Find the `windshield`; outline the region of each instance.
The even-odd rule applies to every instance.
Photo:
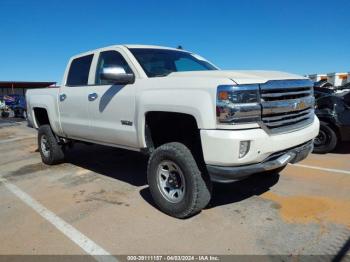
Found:
[[[135,48],[130,48],[131,53],[133,54],[149,78],[150,77],[154,77],[165,76],[173,72],[194,71],[219,70],[215,66],[210,63],[203,58],[197,55],[182,51],[163,49],[136,48]]]

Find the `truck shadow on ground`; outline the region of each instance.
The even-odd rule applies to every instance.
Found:
[[[94,172],[98,174],[106,176],[123,181],[137,187],[146,185],[147,183],[146,173],[147,169],[147,157],[141,153],[108,147],[106,146],[94,145],[76,144],[73,149],[66,150],[66,162],[74,165]]]
[[[235,203],[249,198],[253,196],[260,195],[267,191],[274,185],[278,182],[279,178],[279,174],[272,174],[268,175],[262,174],[256,174],[244,180],[226,184],[222,184],[214,183],[213,188],[213,193],[211,201],[206,208],[207,209],[213,208],[219,206]],[[140,194],[146,202],[157,208],[151,196],[150,192],[149,187],[141,189]]]
[[[140,153],[98,145],[94,145],[76,144],[73,149],[67,150],[66,155],[66,162],[94,172],[98,174],[110,177],[130,184],[139,187],[147,185],[147,156]],[[256,195],[260,195],[267,191],[279,181],[279,174],[256,174],[246,179],[232,183],[226,184],[214,184],[213,189],[213,196],[211,201],[207,208],[212,208],[214,207],[238,202]],[[140,194],[144,200],[154,207],[155,205],[148,187],[140,189]]]
[[[209,208],[239,202],[253,196],[258,196],[266,192],[279,181],[280,176],[277,172],[272,174],[256,174],[247,178],[243,180],[227,184],[221,184],[215,183],[213,189],[213,194],[211,203],[206,207]]]
[[[346,258],[350,249],[350,236],[344,243],[342,247],[339,250],[332,260],[334,262],[343,261],[347,261]]]

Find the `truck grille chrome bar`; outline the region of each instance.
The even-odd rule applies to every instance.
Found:
[[[291,90],[290,89],[288,93],[284,92],[280,92],[283,90],[278,90],[278,92],[261,93],[261,97],[266,101],[284,100],[287,99],[293,99],[310,96],[312,93],[313,92],[309,89],[303,90],[301,92],[299,88],[299,91],[295,91]]]
[[[285,132],[308,125],[313,121],[314,115],[314,108],[313,85],[311,81],[307,80],[276,80],[272,81],[269,81],[264,84],[260,85],[260,93],[262,109],[262,125],[272,133]]]

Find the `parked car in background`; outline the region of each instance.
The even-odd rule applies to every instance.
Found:
[[[16,102],[17,98],[20,95],[13,94],[11,95],[4,95],[2,98],[6,105],[11,108]]]
[[[5,109],[6,105],[4,101],[0,98],[0,110],[1,110]]]
[[[12,94],[10,95],[8,95],[0,96],[0,100],[2,100],[8,108],[14,112],[14,117],[18,117],[25,118],[25,120],[27,116],[26,101],[25,97],[24,95]]]
[[[350,82],[347,83],[339,87],[338,90],[342,90],[349,89],[350,91]]]
[[[334,87],[331,83],[326,80],[321,80],[314,83],[314,88],[321,88],[334,89]]]
[[[335,148],[340,141],[350,141],[350,90],[343,87],[332,89],[315,86],[314,93],[316,99],[315,112],[320,121],[320,130],[319,134],[314,141],[314,153],[328,153],[335,149]]]
[[[26,119],[27,117],[27,109],[25,96],[18,96],[15,103],[13,104],[11,109],[14,111],[14,116],[16,117],[20,117]]]
[[[2,95],[0,98],[0,109],[1,117],[6,118],[9,116],[8,107],[3,99]]]

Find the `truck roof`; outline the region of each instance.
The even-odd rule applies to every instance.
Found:
[[[178,50],[183,50],[181,49],[174,48],[162,46],[152,45],[142,45],[132,44],[128,44],[123,46],[126,46],[124,47],[131,48],[143,48],[148,49],[146,48],[153,49],[161,49]]]
[[[175,50],[179,51],[188,52],[188,51],[180,49],[168,47],[162,46],[152,45],[148,45],[130,44],[126,44],[122,45],[114,45],[103,47],[96,49],[91,50],[81,53],[77,54],[71,57],[74,58],[79,57],[96,52],[111,48],[122,47],[131,48],[156,49],[160,49]]]

